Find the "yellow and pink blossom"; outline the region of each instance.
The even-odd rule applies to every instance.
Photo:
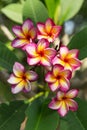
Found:
[[[61,65],[57,65],[59,64],[55,65],[54,64],[52,71],[50,71],[46,74],[45,79],[46,82],[48,82],[48,84],[51,90],[54,91],[58,90],[59,88],[61,91],[65,91],[65,92],[69,89],[70,85],[70,81],[69,81],[71,77],[72,74],[70,70],[65,70],[63,66]]]
[[[42,39],[42,38],[46,39],[50,42],[53,42],[59,35],[62,28],[63,27],[59,26],[55,25],[55,24],[52,19],[48,18],[45,23],[44,25],[44,23],[40,23],[40,21],[37,25],[38,31],[37,39]]]
[[[72,99],[75,98],[78,94],[78,90],[74,89],[70,90],[69,91],[65,93],[65,92],[58,91],[56,97],[52,99],[52,100],[49,105],[49,109],[50,108],[54,110],[57,110],[60,115],[61,116],[65,116],[68,112],[69,110],[74,111],[76,111],[78,108],[78,104]]]
[[[13,91],[11,92],[15,94],[23,90],[25,92],[29,92],[31,89],[31,82],[35,81],[37,79],[38,75],[37,76],[36,72],[32,71],[26,71],[24,67],[24,66],[17,62],[16,62],[13,67],[13,72],[10,76],[8,80],[9,83],[12,84],[11,90]]]

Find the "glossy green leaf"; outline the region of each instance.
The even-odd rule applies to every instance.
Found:
[[[0,67],[4,68],[10,71],[12,71],[13,66],[14,62],[19,61],[19,60],[12,51],[7,48],[4,44],[0,43]]]
[[[45,3],[47,7],[49,15],[49,17],[53,18],[55,10],[56,4],[55,0],[45,0]]]
[[[25,3],[23,10],[23,14],[24,20],[28,18],[29,18],[36,24],[38,22],[45,22],[45,21],[48,17],[48,13],[46,8],[42,2],[38,0],[27,0]]]
[[[76,14],[80,9],[84,1],[85,0],[66,0],[68,1],[64,0],[60,0],[60,9],[61,7],[60,17],[57,19],[59,19],[59,23],[62,24],[63,24],[63,22],[71,18],[75,15],[76,15]]]
[[[78,102],[78,106],[80,106],[78,108],[77,115],[79,119],[83,125],[85,129],[86,130],[87,130],[87,101],[83,100],[82,100],[78,98],[76,101]]]
[[[85,130],[84,126],[82,125],[79,119],[76,115],[76,113],[70,111],[65,117],[61,118],[60,123],[60,130]]]
[[[87,27],[85,28],[76,34],[74,35],[70,41],[69,45],[67,46],[71,49],[76,48],[77,50],[78,48],[80,52],[79,56],[79,59],[85,59],[83,58],[87,57]]]
[[[14,22],[21,23],[23,22],[22,18],[22,14],[23,4],[17,4],[19,3],[15,4],[10,4],[1,9],[1,12],[5,15],[10,19],[14,21]]]
[[[42,102],[39,98],[38,100],[34,101],[28,108],[26,113],[28,118],[25,130],[56,130],[58,124],[59,118],[58,113],[55,111],[49,109],[48,106],[48,102],[46,101]]]
[[[25,117],[25,112],[27,105],[26,105],[21,101],[14,101],[9,104],[8,105],[3,103],[0,105],[0,130],[19,130],[20,128],[21,123],[24,121]]]

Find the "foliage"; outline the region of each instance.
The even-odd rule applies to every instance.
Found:
[[[69,113],[64,117],[60,117],[60,115],[54,109],[54,111],[48,108],[48,104],[50,103],[51,97],[55,95],[56,91],[55,93],[50,92],[49,88],[47,87],[47,83],[43,81],[43,78],[46,72],[44,72],[44,68],[39,66],[40,67],[35,66],[34,68],[27,65],[26,64],[27,59],[26,58],[26,52],[22,52],[18,49],[13,49],[10,47],[6,47],[11,45],[7,44],[8,43],[12,44],[10,40],[5,33],[1,33],[0,36],[0,72],[4,72],[8,75],[12,72],[14,63],[19,62],[26,66],[25,67],[25,68],[29,68],[34,70],[39,73],[39,78],[35,86],[39,88],[35,89],[37,88],[32,88],[33,94],[29,95],[30,94],[20,93],[20,95],[16,98],[22,97],[23,99],[27,101],[12,101],[17,95],[14,96],[11,92],[9,85],[7,82],[7,80],[9,76],[6,77],[2,75],[0,75],[0,98],[2,102],[1,101],[0,108],[0,130],[19,130],[22,122],[23,122],[26,117],[27,121],[25,125],[25,130],[54,130],[58,129],[63,130],[87,130],[87,103],[86,101],[79,98],[75,99],[78,104],[78,108],[77,112],[73,112],[69,111]],[[50,17],[51,18],[52,18],[55,23],[56,24],[60,25],[64,25],[64,22],[68,20],[73,18],[79,11],[83,4],[84,0],[67,0],[67,2],[64,0],[18,0],[20,1],[14,0],[7,1],[5,0],[1,0],[0,3],[0,15],[1,17],[0,22],[0,26],[4,25],[14,38],[14,36],[12,33],[12,25],[19,25],[23,24],[24,21],[29,18],[30,19],[34,22],[35,28],[38,22],[42,22],[44,26],[45,21]],[[78,49],[79,51],[79,59],[82,60],[87,57],[87,26],[82,29],[79,29],[79,32],[75,33],[74,34],[70,40],[68,44],[69,49]],[[6,38],[6,43],[3,43],[2,37]],[[63,31],[60,38],[62,37],[64,32]],[[1,32],[3,32],[3,30],[1,27]],[[37,43],[37,39],[35,42]],[[28,53],[28,48],[27,51]]]

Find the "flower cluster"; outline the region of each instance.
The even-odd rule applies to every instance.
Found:
[[[56,39],[59,35],[61,31],[62,27],[60,26],[55,25],[55,24],[52,19],[48,18],[45,23],[37,23],[36,27],[35,28],[33,22],[29,19],[28,19],[24,22],[22,26],[15,26],[13,27],[13,31],[14,33],[17,37],[13,40],[12,45],[15,48],[19,48],[26,52],[27,56],[27,62],[29,66],[43,66],[45,71],[45,82],[49,83],[48,84],[48,86],[52,92],[56,92],[56,97],[53,98],[49,105],[49,108],[53,109],[58,111],[58,112],[61,116],[65,116],[69,110],[74,111],[76,111],[78,106],[76,102],[72,99],[77,96],[78,92],[78,90],[74,89],[70,90],[70,80],[72,76],[73,71],[80,67],[81,63],[79,59],[78,60],[78,55],[79,51],[76,49],[69,50],[68,47],[62,44],[57,51],[56,48],[54,45],[54,43]],[[24,66],[17,62],[16,62],[13,67],[13,74],[9,77],[8,82],[13,85],[12,86],[11,89],[13,93],[17,93],[23,90],[25,92],[29,92],[31,89],[31,82],[35,81],[38,77],[37,73],[32,70],[25,70]]]

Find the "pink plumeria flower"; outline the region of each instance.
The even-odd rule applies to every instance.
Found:
[[[62,91],[66,91],[65,92],[69,89],[70,85],[70,82],[69,81],[71,77],[71,73],[72,74],[70,70],[65,70],[63,66],[61,65],[57,65],[59,64],[55,65],[54,64],[52,71],[50,71],[46,74],[45,79],[46,83],[47,81],[49,86],[51,90],[51,91],[55,91],[59,89]]]
[[[63,65],[65,69],[67,69],[71,70],[71,71],[76,69],[80,67],[81,65],[81,63],[79,59],[78,58],[79,51],[76,49],[69,50],[66,46],[61,46],[59,51],[59,55],[54,58],[52,62],[54,64],[52,65],[59,64]]]
[[[36,72],[32,71],[26,71],[24,67],[24,66],[17,62],[16,62],[13,67],[13,75],[12,73],[8,80],[9,83],[12,84],[12,89],[11,87],[12,93],[14,93],[15,94],[23,90],[25,92],[29,92],[31,90],[31,86],[30,82],[32,82],[36,80],[38,76],[37,76]]]
[[[77,104],[73,99],[74,98],[77,96],[78,92],[78,90],[74,89],[70,90],[69,91],[65,93],[65,92],[58,91],[57,96],[54,98],[52,100],[49,105],[49,109],[50,108],[54,110],[57,110],[60,115],[61,117],[62,115],[62,117],[66,115],[69,110],[74,111],[76,111],[78,109],[78,105]]]
[[[45,23],[46,24],[42,23],[39,23],[37,24],[38,32],[37,38],[40,39],[44,38],[45,39],[46,39],[50,42],[52,42],[57,38],[60,33],[61,29],[61,26],[59,26],[55,25],[55,24],[52,19],[48,18]]]
[[[36,37],[37,33],[36,28],[34,28],[33,22],[29,19],[27,19],[23,24],[22,26],[14,26],[13,29],[14,34],[18,37],[14,39],[12,43],[12,46],[15,48],[23,48],[21,49],[25,50],[26,46],[33,41]]]
[[[51,66],[51,63],[52,57],[53,59],[56,54],[56,50],[52,48],[49,48],[49,42],[47,40],[43,39],[39,40],[39,41],[36,45],[35,43],[29,44],[27,48],[26,49],[26,50],[28,54],[28,56],[27,61],[29,65],[33,65],[40,64],[44,66]]]

